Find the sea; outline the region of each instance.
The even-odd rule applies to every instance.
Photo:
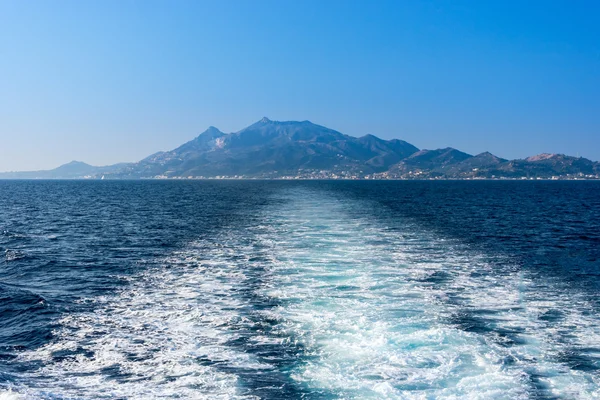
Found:
[[[600,399],[600,182],[560,181],[101,181],[0,181],[0,399]]]

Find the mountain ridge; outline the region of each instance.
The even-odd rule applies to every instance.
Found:
[[[437,149],[421,149],[401,139],[382,139],[370,133],[357,138],[309,121],[274,121],[264,117],[258,121],[236,132],[225,133],[212,125],[194,138],[171,150],[157,152],[137,162],[116,164],[111,166],[95,167],[80,161],[72,161],[49,171],[12,172],[0,173],[0,179],[73,179],[106,177],[110,179],[191,178],[235,177],[240,178],[285,178],[412,179],[512,179],[535,178],[541,179],[580,178],[598,179],[600,174],[600,163],[586,159],[559,154],[542,153],[522,159],[508,160],[496,156],[488,152],[472,155],[450,147]]]

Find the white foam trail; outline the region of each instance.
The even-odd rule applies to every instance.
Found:
[[[356,212],[369,204],[349,199],[341,200],[321,192],[298,189],[284,192],[271,207],[266,207],[258,221],[206,240],[199,240],[159,262],[151,262],[142,274],[129,277],[129,288],[110,296],[85,300],[93,311],[65,315],[53,342],[34,352],[22,353],[18,362],[42,362],[42,367],[22,379],[28,386],[12,388],[24,399],[73,399],[106,398],[141,399],[168,398],[220,399],[257,398],[255,388],[244,385],[249,376],[276,376],[319,398],[476,399],[548,397],[585,399],[600,398],[599,377],[590,372],[574,370],[559,356],[571,348],[597,347],[600,342],[599,320],[585,296],[557,282],[512,268],[509,263],[491,262],[486,255],[427,231],[408,220],[389,227]],[[233,344],[240,338],[252,343],[299,349],[296,363],[280,364],[255,355],[242,345]],[[552,310],[563,311],[560,319],[550,323],[539,317]],[[273,306],[256,308],[252,295]],[[467,329],[471,322],[481,331]]]
[[[565,348],[539,320],[539,315],[549,308],[568,310],[565,326],[584,330],[588,341],[599,343],[598,318],[582,316],[591,306],[573,303],[573,297],[553,298],[551,294],[561,293],[555,287],[543,295],[526,274],[489,264],[482,255],[460,244],[438,238],[414,225],[405,224],[400,233],[392,231],[365,217],[350,217],[346,211],[361,204],[299,190],[286,197],[285,205],[265,216],[269,230],[264,233],[265,242],[270,243],[278,261],[271,271],[271,285],[263,290],[265,295],[282,300],[284,305],[274,310],[275,318],[284,321],[280,326],[281,331],[306,346],[307,360],[297,367],[293,375],[296,380],[314,389],[324,389],[344,398],[445,398],[452,399],[529,398],[533,393],[566,398],[595,398],[600,396],[598,376],[569,368],[557,361],[554,355]],[[484,334],[460,328],[460,314],[481,312],[494,325]],[[540,295],[545,299],[542,304],[537,299]],[[523,343],[510,343],[516,338]]]
[[[92,312],[68,314],[58,323],[62,326],[56,333],[57,339],[39,350],[22,354],[19,362],[40,361],[45,365],[30,377],[28,387],[16,388],[28,399],[56,399],[121,398],[144,399],[163,398],[226,399],[255,398],[240,390],[238,376],[218,366],[223,364],[229,369],[241,368],[263,371],[272,367],[258,362],[251,356],[226,344],[237,336],[229,327],[251,324],[241,312],[246,305],[233,295],[236,285],[244,285],[245,275],[235,267],[230,258],[243,250],[239,246],[225,247],[213,241],[206,242],[198,241],[139,275],[130,277],[130,288],[113,296],[83,300],[93,303]],[[65,356],[61,359],[56,356],[61,353]]]
[[[7,390],[9,391],[0,391],[0,400],[22,400],[26,398],[22,395],[18,393],[13,392],[12,390]]]

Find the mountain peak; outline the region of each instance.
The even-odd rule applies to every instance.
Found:
[[[267,123],[274,122],[272,121],[268,118],[267,117],[263,117],[259,122],[263,123]]]
[[[82,172],[82,173],[95,168],[95,167],[83,162],[74,160],[66,164],[64,164],[54,169],[53,171],[59,171],[64,172],[66,171],[71,172],[73,171]]]
[[[68,166],[90,166],[90,165],[86,163],[81,161],[74,160],[72,161],[62,165],[63,167]]]
[[[542,153],[537,155],[526,158],[526,161],[534,162],[537,161],[541,161],[553,158],[557,156],[557,154],[546,153]]]
[[[494,159],[501,160],[505,160],[495,155],[488,151],[486,151],[476,155],[475,157],[480,158]]]
[[[213,126],[210,126],[195,139],[197,140],[204,140],[207,138],[214,138],[219,137],[224,135],[224,133],[222,132],[217,128]]]
[[[201,135],[208,134],[224,134],[219,129],[213,126],[209,126]]]
[[[366,134],[359,138],[360,139],[371,139],[376,138],[374,139],[379,139],[379,138],[372,134]]]

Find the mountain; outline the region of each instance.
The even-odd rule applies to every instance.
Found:
[[[474,156],[449,147],[447,148],[432,150],[421,150],[411,155],[390,168],[390,172],[396,174],[403,174],[410,173],[419,175],[425,173],[429,175],[444,176],[451,167],[468,159]]]
[[[488,152],[484,152],[472,157],[467,158],[460,162],[453,165],[448,169],[447,174],[455,178],[478,177],[485,175],[487,171],[494,170],[500,165],[508,161],[507,160],[496,156]]]
[[[422,150],[414,154],[390,168],[385,177],[405,179],[445,178],[450,179],[498,179],[502,178],[513,179],[529,178],[534,179],[579,178],[583,177],[590,178],[600,177],[600,163],[583,158],[572,157],[560,154],[542,154],[519,160],[507,160],[486,152],[473,156],[467,154],[451,148],[433,150]]]
[[[278,178],[283,177],[310,178],[430,179],[531,178],[553,179],[558,178],[600,178],[600,163],[586,159],[559,154],[542,154],[519,160],[507,160],[486,152],[474,156],[450,147],[432,150],[421,150],[409,143],[398,139],[384,140],[372,134],[354,137],[308,121],[273,121],[265,117],[253,124],[237,132],[225,133],[212,126],[193,139],[172,150],[155,153],[137,162],[103,167],[95,167],[76,160],[49,171],[19,172],[0,173],[0,179],[70,179],[93,178],[122,179],[216,177]]]
[[[308,121],[272,121],[267,118],[263,119],[237,132],[226,134],[213,127],[211,127],[194,139],[171,151],[157,153],[128,167],[114,176],[119,177],[150,177],[161,175],[170,177],[183,176],[269,176],[296,174],[300,171],[323,171],[361,173],[372,173],[386,170],[392,165],[419,150],[414,146],[401,140],[383,140],[371,135],[356,138]]]
[[[362,137],[358,138],[358,142],[362,145],[362,148],[373,153],[377,153],[377,155],[365,161],[367,165],[375,169],[385,169],[389,166],[394,164],[419,151],[419,149],[411,144],[401,140],[395,139],[387,141],[370,134]]]
[[[545,153],[520,160],[511,160],[499,165],[494,171],[496,176],[513,177],[518,177],[523,176],[537,178],[550,178],[554,176],[579,175],[594,175],[600,173],[600,164],[584,158],[568,156],[561,154],[552,154]]]
[[[600,173],[600,164],[584,158],[573,157],[560,154],[549,154],[545,153],[518,160],[506,160],[495,156],[487,152],[468,159],[451,167],[447,172],[447,177],[458,178],[535,178],[548,179],[560,177],[578,177],[582,176],[589,177]]]
[[[12,172],[8,172],[0,173],[0,179],[71,179],[94,178],[99,178],[106,173],[112,173],[121,169],[129,164],[124,163],[99,167],[90,165],[79,161],[72,161],[68,163],[51,170]]]

